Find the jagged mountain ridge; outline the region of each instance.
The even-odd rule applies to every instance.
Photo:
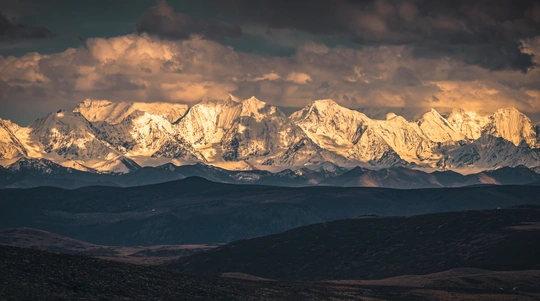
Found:
[[[90,122],[105,121],[111,124],[119,123],[135,111],[145,112],[156,115],[161,115],[171,123],[176,121],[183,116],[184,116],[188,109],[188,106],[184,104],[158,103],[143,103],[139,102],[129,103],[124,102],[118,103],[114,103],[104,100],[93,100],[87,99],[77,105],[73,112],[78,112],[85,116]]]
[[[0,120],[0,154],[2,154],[2,157],[6,159],[11,159],[19,157],[28,155],[25,147],[19,140],[16,134],[20,128],[19,126],[7,120]]]
[[[389,112],[385,120],[374,120],[359,112],[345,108],[328,99],[315,101],[288,117],[277,108],[252,97],[243,101],[235,101],[230,98],[223,101],[204,101],[188,109],[186,105],[127,103],[114,104],[106,101],[85,100],[77,106],[73,112],[59,111],[37,121],[24,129],[8,121],[0,120],[0,165],[7,166],[20,157],[43,158],[79,170],[99,172],[129,172],[134,165],[155,166],[170,163],[177,165],[201,162],[231,169],[262,169],[280,170],[330,162],[347,167],[359,166],[380,168],[401,166],[419,168],[423,167],[460,170],[473,169],[490,169],[523,165],[532,168],[540,166],[540,127],[532,125],[529,118],[515,109],[501,109],[488,116],[457,109],[443,115],[432,109],[413,122]]]
[[[381,162],[381,165],[392,165],[400,163],[401,159],[395,152],[390,145],[374,132],[372,125],[373,121],[363,114],[340,106],[331,99],[316,101],[299,111],[292,114],[290,117],[298,126],[302,128],[307,135],[311,140],[322,148],[329,150],[352,160],[356,160],[370,163],[374,166]]]

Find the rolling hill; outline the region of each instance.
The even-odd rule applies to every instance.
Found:
[[[224,273],[242,273],[270,279],[315,281],[335,279],[379,279],[404,275],[418,275],[434,273],[456,268],[476,268],[503,271],[540,269],[540,207],[525,207],[495,210],[451,212],[407,217],[364,217],[306,226],[273,235],[237,241],[204,253],[196,254],[165,265],[168,268],[184,272],[217,275]]]
[[[70,190],[48,187],[25,189],[0,189],[0,229],[27,227],[48,231],[87,242],[103,245],[129,246],[167,244],[192,244],[225,243],[246,238],[271,234],[302,226],[365,215],[393,216],[402,215],[413,215],[461,210],[493,209],[499,207],[505,208],[523,204],[540,204],[540,186],[489,186],[408,190],[400,190],[379,188],[307,187],[298,188],[215,183],[198,177],[193,177],[166,183],[126,188],[97,186]]]
[[[537,300],[540,295],[536,280],[540,274],[536,271],[510,272],[498,273],[490,271],[468,270],[456,270],[420,277],[404,277],[372,282],[347,281],[319,283],[264,281],[252,281],[211,277],[189,274],[184,274],[152,268],[79,256],[51,253],[37,250],[0,246],[0,283],[0,296],[6,300],[147,300],[258,300],[262,301],[279,300],[402,300],[459,300],[502,301],[528,301]],[[518,290],[512,289],[519,286]]]

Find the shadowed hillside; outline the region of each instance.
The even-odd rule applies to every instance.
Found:
[[[455,268],[470,267],[492,270],[517,270],[540,269],[540,209],[536,206],[510,209],[456,212],[407,217],[366,217],[319,224],[299,228],[275,235],[238,241],[207,252],[193,255],[166,266],[168,268],[186,272],[216,275],[231,272],[238,272],[271,279],[292,280],[361,279],[378,279],[408,274],[427,274]]]
[[[32,300],[221,300],[274,300],[278,301],[297,300],[467,300],[533,301],[540,297],[540,291],[537,286],[531,284],[540,275],[535,271],[500,274],[482,271],[483,275],[490,273],[489,277],[475,275],[470,272],[452,271],[419,279],[400,280],[389,279],[390,286],[380,283],[363,284],[356,281],[320,283],[305,283],[266,281],[251,281],[183,274],[124,263],[120,263],[79,256],[57,254],[36,250],[0,246],[0,299],[21,301]],[[512,290],[517,285],[521,286],[519,290]],[[414,283],[422,283],[423,286],[415,286]]]
[[[50,253],[42,251],[0,246],[0,282],[0,299],[4,300],[119,300],[123,299],[134,300],[327,300],[335,295],[324,287],[308,286],[294,286],[269,282],[262,283],[230,279],[211,278],[193,275],[184,275],[172,272],[156,270],[140,266],[85,257]]]
[[[0,190],[0,229],[27,227],[44,230],[91,243],[103,245],[132,245],[224,243],[246,238],[271,234],[302,226],[365,215],[391,216],[396,215],[413,215],[449,211],[503,208],[524,204],[540,204],[540,186],[500,186],[410,190],[400,190],[373,188],[308,187],[294,188],[214,183],[204,179],[194,177],[177,181],[145,186],[125,188],[111,187],[88,187],[72,190],[47,187],[28,189],[12,189]]]
[[[152,265],[160,264],[199,252],[203,252],[215,247],[218,245],[163,245],[141,246],[126,247],[120,246],[106,246],[93,244],[41,230],[29,228],[12,228],[0,232],[0,245],[28,248],[60,253],[89,256],[124,262],[128,262],[137,264]]]

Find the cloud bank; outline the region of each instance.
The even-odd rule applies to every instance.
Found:
[[[196,36],[182,40],[167,40],[145,34],[133,34],[108,39],[88,38],[85,47],[67,49],[63,52],[46,55],[30,53],[20,57],[0,57],[0,111],[12,114],[14,120],[23,123],[59,108],[70,108],[85,98],[106,99],[113,101],[176,102],[192,104],[205,99],[225,99],[231,94],[242,99],[253,95],[274,105],[294,107],[303,106],[316,99],[331,98],[349,108],[378,106],[423,108],[436,107],[461,108],[488,111],[498,108],[513,106],[525,112],[540,112],[540,70],[533,65],[527,72],[510,69],[493,70],[485,66],[470,63],[464,58],[417,55],[416,48],[406,45],[368,46],[358,49],[343,47],[330,48],[321,44],[308,43],[298,48],[294,55],[286,57],[263,56],[236,51],[232,48]],[[540,36],[520,41],[520,52],[530,56],[533,62],[540,62]],[[26,116],[18,116],[16,112],[24,112]]]
[[[323,35],[348,38],[361,45],[408,45],[415,48],[415,56],[442,57],[452,57],[493,70],[512,69],[524,72],[533,65],[530,55],[519,51],[519,40],[540,35],[540,2],[533,0],[484,0],[476,1],[460,0],[448,1],[418,0],[338,0],[332,1],[318,0],[304,1],[270,0],[253,1],[249,0],[224,0],[227,4],[223,6],[223,1],[208,1],[215,6],[220,6],[237,20],[242,20],[246,26],[257,25],[266,27],[269,34],[274,29],[282,29],[302,31],[317,36]]]

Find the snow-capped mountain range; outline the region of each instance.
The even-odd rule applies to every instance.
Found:
[[[26,127],[21,127],[9,121],[0,119],[0,165],[8,166],[21,158],[41,158],[75,169],[94,172],[114,172],[125,173],[142,166],[156,166],[170,163],[177,165],[204,163],[228,169],[242,170],[265,169],[275,171],[330,163],[345,167],[357,166],[379,168],[402,166],[412,168],[446,169],[460,171],[493,169],[523,165],[532,168],[540,166],[540,126],[532,124],[529,118],[514,108],[497,110],[490,115],[456,109],[443,116],[433,109],[416,120],[409,120],[389,112],[384,120],[371,119],[361,112],[343,107],[331,100],[317,100],[288,117],[276,107],[252,97],[245,100],[204,101],[189,108],[183,104],[155,103],[113,103],[102,100],[84,100],[72,112],[60,111],[50,114]]]

